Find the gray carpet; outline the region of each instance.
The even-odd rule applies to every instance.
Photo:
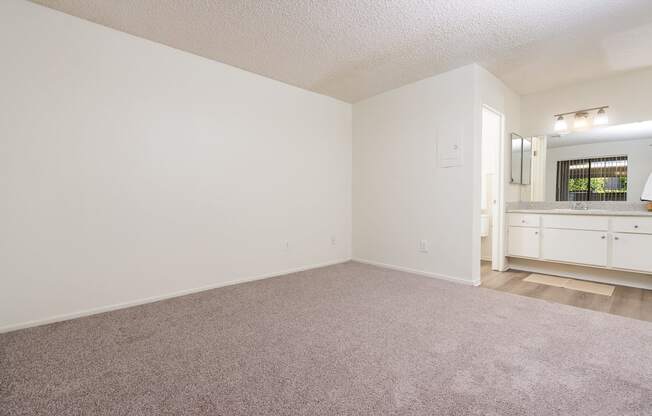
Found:
[[[215,290],[80,319],[0,335],[0,415],[593,415],[652,415],[652,324],[645,322],[479,288],[469,287],[355,263],[349,263]]]

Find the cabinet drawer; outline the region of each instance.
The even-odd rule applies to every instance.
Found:
[[[539,227],[540,223],[540,215],[536,214],[528,214],[512,213],[508,213],[508,225],[515,227]]]
[[[571,229],[580,230],[584,230],[607,231],[609,228],[609,217],[576,215],[542,215],[543,228]]]
[[[588,265],[605,267],[607,263],[608,240],[606,232],[598,231],[571,230],[561,229],[549,229],[547,228],[542,231],[542,258],[546,260],[558,261]]]
[[[614,232],[634,233],[652,234],[652,218],[638,217],[616,217],[612,219],[613,229]]]
[[[640,234],[614,233],[613,237],[612,252],[612,267],[643,272],[652,273],[652,235]]]
[[[508,255],[533,258],[538,258],[540,250],[540,233],[538,228],[522,227],[508,227]]]

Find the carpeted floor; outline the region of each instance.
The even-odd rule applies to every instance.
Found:
[[[345,264],[224,288],[170,300],[51,325],[0,335],[0,415],[601,415],[652,415],[652,323],[595,312],[480,288],[469,287],[355,263]]]

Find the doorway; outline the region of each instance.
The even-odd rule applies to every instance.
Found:
[[[482,111],[481,163],[481,205],[480,209],[481,217],[480,223],[481,255],[481,261],[485,262],[485,267],[490,264],[491,269],[500,271],[504,270],[505,262],[503,244],[504,238],[502,225],[504,216],[503,189],[501,178],[505,177],[502,165],[504,144],[504,115],[488,106],[484,105]]]

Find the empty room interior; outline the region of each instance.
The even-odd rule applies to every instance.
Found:
[[[131,0],[0,0],[0,415],[537,415],[652,416],[652,1],[648,0],[359,0]]]

